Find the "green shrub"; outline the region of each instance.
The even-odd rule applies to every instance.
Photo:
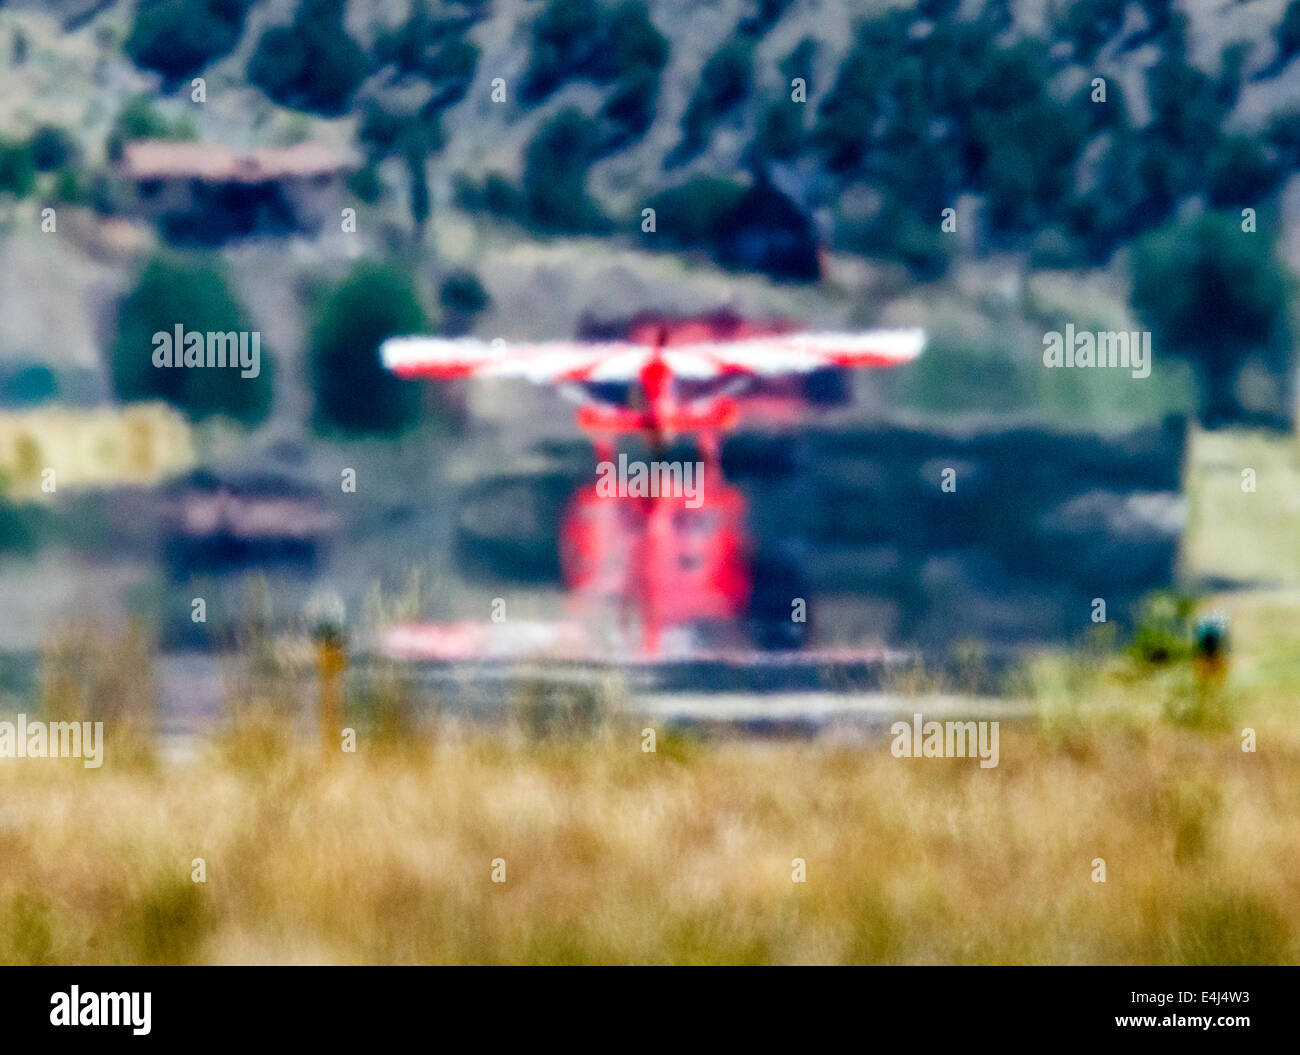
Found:
[[[1264,131],[1263,137],[1265,142],[1276,154],[1279,165],[1286,171],[1300,167],[1300,110],[1291,109],[1274,115],[1270,120]]]
[[[1195,600],[1189,597],[1163,592],[1158,592],[1143,599],[1140,607],[1138,620],[1128,652],[1131,657],[1147,664],[1161,664],[1188,659],[1193,653],[1193,643],[1191,635],[1191,621],[1195,611]]]
[[[315,417],[317,428],[357,434],[393,434],[408,428],[418,419],[421,409],[421,385],[400,379],[383,368],[378,355],[381,342],[388,337],[426,332],[430,324],[408,276],[391,265],[363,261],[343,282],[326,293],[314,320],[309,355],[309,372],[316,400]]]
[[[598,125],[575,108],[565,108],[543,125],[526,151],[522,191],[522,201],[527,222],[545,231],[582,232],[602,229],[606,222],[598,207],[589,196],[586,188],[587,170],[599,150],[601,135]]]
[[[457,175],[453,181],[453,194],[456,205],[468,211],[483,211],[502,218],[522,221],[526,215],[521,192],[503,172],[491,171],[480,182],[462,174]]]
[[[539,102],[569,80],[586,79],[601,84],[616,84],[600,113],[602,134],[597,154],[608,153],[643,135],[655,118],[661,73],[669,54],[668,42],[652,23],[643,0],[627,0],[611,8],[592,0],[552,0],[533,23],[530,64],[520,94],[525,102]]]
[[[406,122],[409,118],[391,112],[373,100],[369,100],[363,110],[357,134],[360,141],[366,148],[371,158],[377,159],[385,157],[397,151]]]
[[[6,404],[24,406],[37,405],[57,398],[59,390],[58,377],[48,366],[37,364],[25,367],[6,379],[0,386],[0,396]]]
[[[1064,6],[1056,20],[1055,35],[1073,43],[1073,57],[1081,63],[1091,63],[1097,54],[1122,29],[1128,0],[1075,0],[1075,2]]]
[[[656,210],[656,234],[671,246],[682,248],[710,248],[722,232],[723,224],[746,193],[747,188],[738,181],[713,177],[696,177],[680,185],[661,192],[649,200],[649,206]]]
[[[569,78],[583,75],[595,62],[601,44],[599,31],[602,9],[596,0],[552,0],[532,24],[531,30],[532,42],[530,64],[521,88],[521,95],[525,101],[536,102],[546,97]]]
[[[766,34],[782,17],[794,0],[756,0],[753,13],[742,20],[737,28],[739,33],[759,38]]]
[[[59,169],[54,178],[53,197],[56,201],[71,205],[87,205],[91,200],[91,190],[82,172],[75,166],[69,166]]]
[[[163,399],[197,419],[220,414],[250,424],[263,420],[269,411],[272,397],[272,360],[267,348],[261,347],[259,376],[244,378],[238,368],[168,368],[153,366],[154,334],[161,332],[171,334],[179,323],[186,331],[205,332],[249,331],[245,310],[235,299],[222,269],[216,263],[198,262],[160,255],[146,262],[132,289],[118,304],[116,336],[112,345],[110,371],[115,392],[121,400]]]
[[[1276,190],[1284,174],[1283,170],[1267,148],[1266,142],[1256,137],[1239,134],[1227,136],[1206,158],[1208,173],[1208,196],[1210,205],[1216,208],[1253,205],[1268,197]]]
[[[742,37],[727,41],[705,64],[696,87],[682,119],[682,138],[668,159],[671,165],[687,161],[702,150],[718,121],[732,109],[746,100],[752,88],[753,46],[751,39]]]
[[[952,236],[942,232],[938,221],[939,211],[934,212],[935,220],[928,223],[904,205],[883,208],[880,219],[865,224],[840,222],[836,226],[835,243],[841,248],[868,256],[878,256],[899,261],[908,268],[914,279],[921,281],[936,280],[945,274],[949,266],[952,246]]]
[[[375,204],[382,196],[384,187],[374,163],[368,163],[347,177],[348,190],[363,202],[371,205]]]
[[[471,315],[476,314],[486,309],[489,304],[489,297],[481,282],[473,272],[465,270],[458,270],[449,273],[441,284],[439,296],[440,303],[445,310]]]
[[[24,197],[31,192],[34,186],[36,169],[29,144],[8,140],[0,139],[0,193],[9,193],[19,197]]]
[[[12,34],[11,45],[11,63],[16,68],[25,65],[30,53],[30,41],[24,30],[20,27],[15,27]]]
[[[440,286],[439,299],[444,315],[444,329],[450,336],[460,336],[472,329],[474,319],[490,305],[490,297],[476,274],[466,269],[449,272]]]
[[[516,217],[522,214],[524,206],[521,193],[501,172],[491,172],[486,177],[482,186],[482,200],[487,210],[503,217]]]
[[[596,79],[603,82],[626,76],[639,69],[659,71],[665,66],[669,53],[669,44],[650,19],[645,4],[639,0],[625,0],[609,12],[604,21],[602,46],[597,51],[593,72]]]
[[[0,552],[13,552],[24,553],[32,551],[35,547],[38,535],[34,528],[39,522],[39,514],[12,505],[0,495]]]
[[[619,81],[600,111],[599,119],[603,127],[603,140],[599,149],[601,154],[609,153],[644,135],[654,121],[659,87],[659,71],[648,66],[638,66]]]
[[[421,76],[436,85],[432,104],[436,109],[452,105],[463,97],[473,79],[479,53],[477,46],[466,36],[474,21],[474,16],[436,17],[430,13],[427,3],[417,0],[407,20],[394,29],[378,34],[372,51],[375,66],[394,65],[403,73]]]
[[[642,68],[659,72],[667,62],[668,43],[649,18],[645,4],[639,0],[628,0],[611,9],[594,0],[552,0],[532,24],[530,65],[520,92],[524,100],[534,102],[544,98],[568,80],[585,79],[606,83],[634,74]]]
[[[34,133],[30,143],[30,148],[35,169],[40,172],[52,171],[66,167],[76,161],[79,153],[75,139],[65,130],[53,125],[41,125]]]

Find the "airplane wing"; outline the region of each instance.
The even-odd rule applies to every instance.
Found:
[[[520,377],[542,384],[568,379],[569,375],[585,372],[603,361],[643,354],[645,350],[637,345],[613,343],[597,344],[570,341],[530,342],[483,341],[472,338],[453,339],[408,336],[387,339],[381,346],[380,353],[384,366],[403,378],[454,379],[468,377]]]
[[[666,346],[658,350],[646,345],[617,342],[591,343],[572,341],[534,342],[482,341],[470,338],[393,337],[383,343],[380,356],[385,367],[403,378],[519,377],[540,384],[633,381],[639,378],[643,367],[659,353],[675,377],[700,380],[737,375],[775,376],[804,373],[826,367],[892,367],[917,359],[926,341],[923,330],[880,330],[858,334],[796,333]]]
[[[696,351],[715,360],[724,373],[749,373],[766,376],[803,373],[827,367],[858,368],[880,368],[897,366],[913,361],[922,353],[926,339],[921,329],[865,331],[858,334],[821,333],[800,333],[755,337],[736,341],[702,345],[681,351]]]

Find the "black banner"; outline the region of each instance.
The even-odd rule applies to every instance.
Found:
[[[1205,968],[985,968],[901,967],[866,968],[829,980],[824,973],[766,970],[704,984],[694,974],[596,971],[457,971],[425,967],[389,968],[233,967],[221,968],[58,968],[11,969],[0,973],[0,1005],[8,1051],[61,1040],[83,1045],[269,1040],[347,1044],[415,1036],[480,1037],[487,1046],[507,1037],[607,1043],[633,1036],[675,1044],[684,1038],[735,1042],[759,1030],[768,1044],[779,1034],[819,1044],[833,1030],[865,1041],[910,1035],[917,1041],[1041,1041],[1110,1039],[1130,1035],[1136,1044],[1202,1038],[1218,1046],[1285,1039],[1294,1020],[1295,969]]]

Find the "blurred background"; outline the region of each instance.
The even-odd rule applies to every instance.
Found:
[[[591,473],[591,453],[557,394],[512,383],[422,385],[387,377],[375,361],[380,339],[403,331],[537,340],[607,332],[646,312],[788,320],[813,330],[924,325],[931,343],[920,362],[894,372],[842,379],[787,427],[730,437],[723,464],[748,498],[757,639],[818,646],[874,642],[941,650],[956,641],[1067,641],[1088,627],[1094,597],[1123,625],[1145,592],[1238,571],[1180,563],[1189,444],[1202,427],[1290,431],[1294,400],[1290,361],[1300,130],[1300,7],[1279,3],[821,3],[774,0],[710,5],[574,0],[463,3],[217,2],[68,3],[0,8],[0,249],[5,277],[0,325],[0,594],[6,614],[0,649],[30,653],[52,624],[73,614],[142,620],[168,649],[218,647],[248,615],[248,578],[261,582],[271,619],[295,618],[314,591],[329,589],[359,618],[369,592],[422,583],[406,619],[483,619],[498,596],[519,616],[554,618],[560,596],[557,536],[564,502]],[[152,368],[152,333],[259,330],[265,367],[256,379]],[[1066,329],[1153,332],[1152,374],[1043,368],[1043,334]],[[813,615],[792,643],[761,624],[788,620],[789,596],[811,597]],[[957,470],[957,493],[938,491],[941,468]],[[206,622],[193,620],[192,597],[207,601]]]
[[[907,4],[859,0],[13,0],[0,4],[0,698],[9,712],[71,702],[99,715],[139,701],[166,733],[202,732],[236,698],[315,700],[310,633],[326,610],[358,652],[396,624],[487,622],[499,597],[516,625],[555,623],[566,611],[557,543],[565,504],[592,476],[592,451],[558,393],[517,382],[419,384],[385,374],[376,355],[383,338],[410,332],[524,341],[615,333],[647,314],[785,321],[813,331],[923,326],[926,353],[907,367],[823,379],[795,418],[729,434],[722,466],[744,495],[755,588],[744,626],[754,649],[891,651],[911,657],[919,681],[889,684],[892,692],[983,686],[1015,714],[1027,699],[1072,707],[1091,694],[1068,659],[1039,680],[986,683],[981,670],[1079,654],[1095,672],[1124,655],[1120,697],[1199,724],[1206,704],[1190,687],[1195,623],[1211,600],[1266,643],[1248,667],[1253,700],[1293,699],[1300,677],[1288,655],[1300,576],[1300,469],[1292,363],[1300,202],[1300,0],[924,0]],[[1194,903],[1187,946],[1094,945],[1082,957],[1291,956],[1293,889],[1276,900]],[[153,333],[259,331],[261,374],[153,368]],[[1151,373],[1044,367],[1044,335],[1074,330],[1151,332]],[[858,933],[849,958],[1051,957],[1051,934],[1014,951],[909,945],[889,929]],[[687,934],[682,957],[789,958],[780,942],[756,950]],[[1152,823],[1210,825],[1218,800],[1192,789]],[[381,677],[347,699],[381,728],[395,706]],[[505,945],[501,958],[550,958],[555,948]],[[230,946],[251,957],[281,955],[275,943]],[[791,598],[808,599],[808,623],[791,626]],[[388,938],[348,955],[383,959]]]

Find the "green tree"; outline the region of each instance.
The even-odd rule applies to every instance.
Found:
[[[655,116],[661,73],[669,54],[669,42],[655,27],[642,0],[626,0],[612,7],[593,0],[552,0],[532,23],[530,64],[520,92],[524,102],[539,102],[569,80],[582,79],[615,86],[600,112],[602,135],[598,151],[602,155],[618,149],[645,133]]]
[[[271,27],[264,32],[249,63],[248,78],[270,98],[282,106],[328,116],[338,116],[347,110],[357,89],[366,75],[367,63],[363,52],[347,33],[343,23],[344,0],[301,0],[291,25]]]
[[[522,190],[527,219],[538,228],[551,231],[578,232],[596,230],[604,225],[604,217],[587,193],[587,172],[599,149],[601,134],[597,124],[574,107],[563,109],[544,124],[526,150]]]
[[[143,0],[136,9],[134,22],[124,45],[127,54],[138,67],[160,73],[169,81],[177,81],[197,73],[214,60],[230,52],[241,38],[247,12],[251,4],[248,0]]]
[[[634,68],[618,82],[601,109],[599,118],[604,128],[604,137],[599,149],[601,155],[611,153],[644,135],[654,121],[660,80],[660,70],[643,65]]]
[[[691,160],[703,149],[718,121],[731,110],[746,100],[752,88],[753,56],[753,43],[748,37],[739,37],[728,41],[705,63],[694,93],[682,118],[682,138],[667,159],[671,165]]]
[[[434,89],[431,103],[437,110],[452,105],[463,97],[472,81],[480,51],[467,35],[476,20],[475,15],[434,16],[425,0],[414,0],[408,19],[396,28],[382,32],[376,38],[372,51],[373,66],[395,65],[403,74],[417,75],[430,82]]]
[[[1128,0],[1077,0],[1062,9],[1056,20],[1054,31],[1055,35],[1072,43],[1074,58],[1082,64],[1093,62],[1100,50],[1115,37],[1123,26]]]
[[[603,83],[627,76],[640,68],[660,72],[666,63],[669,53],[669,42],[655,27],[642,0],[625,0],[608,12],[602,25],[602,40],[594,58],[592,73],[595,79]]]
[[[423,333],[430,325],[409,276],[389,264],[362,261],[343,282],[325,294],[313,328],[308,366],[316,400],[316,427],[358,434],[395,434],[417,421],[421,410],[421,385],[400,379],[382,367],[378,347],[387,337]]]
[[[678,248],[710,248],[723,232],[725,222],[747,192],[746,186],[736,181],[714,177],[700,176],[660,192],[649,200],[648,205],[655,210],[657,236],[670,246]]]
[[[248,316],[233,295],[224,272],[217,263],[159,255],[146,262],[133,287],[118,304],[116,333],[111,352],[110,372],[115,393],[123,400],[164,399],[197,420],[219,414],[249,424],[264,420],[271,406],[273,378],[272,360],[267,348],[261,346],[258,376],[246,378],[234,367],[157,367],[153,363],[155,333],[172,334],[178,324],[188,332],[249,332]]]
[[[1209,203],[1214,208],[1249,205],[1263,200],[1275,191],[1284,174],[1282,168],[1271,155],[1263,138],[1238,134],[1234,134],[1224,138],[1207,158],[1207,184]]]
[[[1134,246],[1132,303],[1138,315],[1152,329],[1155,355],[1176,355],[1187,359],[1197,372],[1202,421],[1212,428],[1243,419],[1244,414],[1234,389],[1239,370],[1249,358],[1257,357],[1276,378],[1285,379],[1290,368],[1290,337],[1287,312],[1288,282],[1268,240],[1262,234],[1243,232],[1239,216],[1211,213],[1192,221],[1170,225],[1141,238]]]

